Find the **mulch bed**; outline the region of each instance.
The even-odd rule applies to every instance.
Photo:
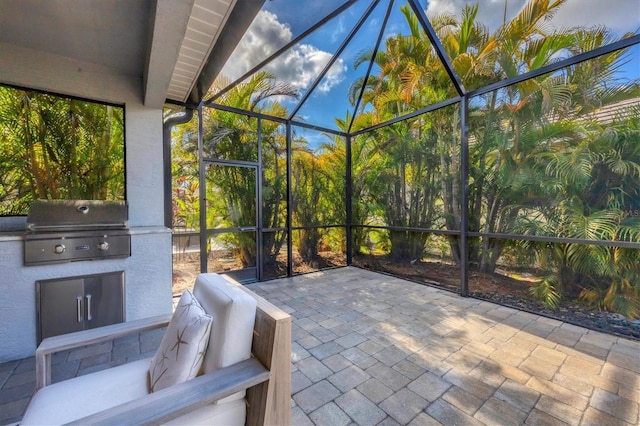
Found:
[[[633,339],[640,340],[640,319],[632,320],[615,313],[600,312],[589,309],[578,300],[563,300],[556,309],[550,309],[531,297],[529,289],[536,277],[531,274],[522,273],[517,275],[520,279],[506,275],[508,271],[498,270],[495,274],[473,270],[469,272],[469,296],[556,319],[595,330]],[[385,273],[419,283],[434,286],[458,293],[460,289],[460,271],[458,266],[439,261],[406,263],[393,262],[381,256],[358,256],[353,259],[353,265]],[[184,289],[192,287],[200,268],[198,255],[183,255],[174,261],[174,277],[173,294],[181,294]],[[294,251],[294,273],[298,274],[316,271],[322,269],[346,265],[346,257],[340,253],[322,252],[317,260],[311,265],[306,264]],[[265,275],[271,279],[286,275],[286,259],[279,258],[277,264],[265,269]],[[210,266],[219,267],[221,272],[228,270],[241,269],[241,265],[229,264],[217,265],[215,261]]]

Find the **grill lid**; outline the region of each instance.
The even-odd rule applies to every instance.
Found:
[[[128,207],[126,201],[80,200],[36,200],[31,204],[26,221],[26,228],[29,233],[41,232],[89,230],[98,229],[128,229]]]

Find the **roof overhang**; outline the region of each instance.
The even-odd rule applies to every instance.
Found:
[[[201,100],[265,0],[108,0],[92,1],[60,0],[3,0],[0,22],[0,39],[3,43],[98,65],[111,69],[114,73],[132,76],[141,80],[144,105],[161,108],[166,101],[196,104]]]

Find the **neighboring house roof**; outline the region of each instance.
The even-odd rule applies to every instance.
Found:
[[[599,124],[608,124],[614,121],[614,119],[627,118],[634,114],[640,106],[640,97],[639,97],[629,99],[606,105],[592,112],[581,117],[584,120],[591,120],[595,119]]]

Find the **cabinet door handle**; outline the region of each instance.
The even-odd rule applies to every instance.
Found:
[[[77,321],[78,323],[83,322],[82,298],[83,297],[79,296],[75,299],[77,299]]]
[[[91,302],[92,298],[91,294],[88,294],[84,297],[86,297],[87,303],[87,321],[91,321],[92,320],[91,309]]]

